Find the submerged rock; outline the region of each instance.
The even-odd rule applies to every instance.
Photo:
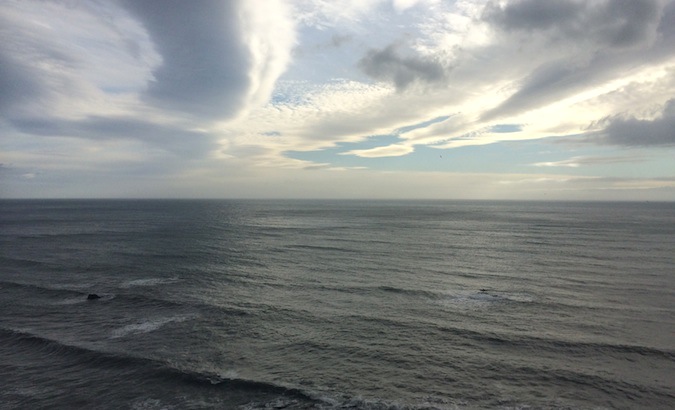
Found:
[[[88,300],[94,300],[102,298],[99,295],[95,294],[88,294],[87,299]]]

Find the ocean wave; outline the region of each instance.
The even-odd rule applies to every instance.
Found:
[[[116,231],[108,231],[110,232],[95,230],[97,231],[83,232],[52,232],[30,233],[24,233],[17,235],[17,239],[32,239],[55,238],[65,237],[70,238],[80,238],[98,237],[106,233],[116,233]]]
[[[675,366],[675,350],[665,349],[647,346],[560,339],[547,338],[515,333],[499,332],[486,332],[469,329],[457,326],[442,325],[432,320],[427,321],[421,320],[409,321],[402,318],[388,318],[378,317],[366,314],[346,316],[351,320],[356,320],[368,323],[375,327],[404,329],[409,333],[418,335],[422,338],[428,336],[438,337],[438,334],[442,334],[444,338],[452,337],[458,343],[463,340],[475,346],[509,348],[525,351],[546,351],[556,353],[564,352],[572,356],[601,357],[613,356],[627,359],[640,360],[651,358],[671,361]]]
[[[306,250],[325,251],[334,252],[353,253],[357,253],[361,252],[360,250],[347,248],[337,247],[332,246],[310,245],[301,245],[289,245],[285,247],[288,249],[301,249]]]
[[[502,371],[511,378],[522,383],[526,383],[532,386],[536,386],[541,383],[552,384],[571,391],[577,390],[581,394],[582,390],[592,391],[594,395],[600,392],[610,398],[624,398],[621,408],[631,408],[630,401],[640,402],[640,400],[648,397],[654,403],[663,403],[652,408],[672,408],[663,404],[667,403],[673,403],[675,396],[670,388],[650,386],[644,384],[637,384],[607,375],[592,374],[577,370],[559,369],[550,369],[527,366],[513,366],[502,364]],[[546,408],[560,408],[554,405],[543,407]]]
[[[86,292],[85,289],[94,287],[89,283],[75,284],[39,284],[19,282],[0,281],[0,288],[15,289],[17,292],[13,296],[29,301],[31,305],[50,305],[54,306],[65,305],[71,305],[88,302],[87,296],[93,292]],[[98,301],[105,301],[113,299],[117,295],[110,293],[96,293],[99,297]],[[19,292],[26,292],[23,295]]]
[[[375,290],[390,293],[406,295],[418,297],[428,297],[435,298],[438,294],[434,292],[425,290],[413,289],[402,288],[391,286],[384,285],[382,286],[378,286],[373,289]]]
[[[56,340],[52,338],[34,333],[30,330],[24,329],[17,329],[0,327],[0,345],[7,346],[14,346],[13,351],[20,354],[24,352],[38,352],[47,354],[51,356],[65,356],[81,360],[88,363],[93,366],[97,366],[100,364],[106,364],[113,368],[116,365],[126,365],[133,364],[138,360],[144,361],[144,359],[122,356],[114,353],[110,353],[99,351],[84,345],[78,345],[63,341]]]
[[[174,300],[167,298],[162,298],[155,295],[141,294],[129,294],[122,293],[115,295],[116,301],[121,304],[120,308],[127,309],[164,308],[203,312],[208,315],[215,313],[220,316],[237,317],[247,316],[251,313],[246,309],[235,306],[224,306],[203,301],[191,300]]]
[[[565,352],[571,356],[604,357],[609,356],[618,356],[626,358],[628,356],[638,356],[642,359],[652,357],[660,360],[664,359],[675,363],[675,351],[645,346],[568,340],[537,337],[516,334],[498,333],[486,333],[464,329],[444,326],[437,328],[441,331],[447,332],[460,337],[471,340],[477,343],[495,346],[508,347],[535,351]]]
[[[483,307],[489,307],[495,304],[508,303],[530,303],[534,302],[536,298],[532,295],[524,292],[509,292],[494,290],[481,290],[477,291],[464,291],[454,292],[450,291],[437,293],[442,296],[436,300],[443,304],[470,308]]]
[[[0,345],[10,348],[14,351],[20,353],[25,349],[33,352],[37,351],[51,355],[67,356],[78,360],[86,366],[101,369],[125,368],[139,372],[138,377],[151,377],[175,383],[184,383],[209,387],[242,390],[249,393],[252,398],[267,395],[290,397],[309,402],[315,402],[312,397],[300,389],[264,381],[251,380],[235,377],[236,373],[229,371],[221,374],[177,367],[161,360],[136,356],[127,353],[97,350],[92,346],[78,345],[56,340],[21,329],[9,329],[0,327]]]
[[[229,398],[232,392],[238,397],[248,397],[237,408],[249,410],[289,408],[300,409],[342,409],[346,408],[365,410],[404,409],[410,410],[476,408],[469,403],[450,398],[432,398],[411,403],[401,403],[375,397],[366,398],[337,392],[312,391],[276,382],[241,378],[233,371],[216,372],[185,368],[157,359],[135,356],[131,353],[99,350],[101,346],[74,345],[21,330],[0,328],[0,345],[17,354],[29,354],[39,352],[50,357],[67,356],[76,360],[83,366],[97,369],[104,373],[112,370],[126,375],[146,384],[150,380],[179,388],[194,386],[201,390],[213,388],[213,394]],[[572,389],[576,386],[585,390],[600,390],[613,397],[622,397],[626,391],[654,398],[663,403],[670,402],[675,398],[668,391],[577,371],[501,364],[503,372],[516,380],[536,386],[543,381]],[[134,408],[164,408],[169,404],[152,397],[136,400]],[[532,406],[509,401],[495,397],[492,408],[532,408]],[[536,408],[548,409],[573,408],[553,403],[545,404],[538,402]],[[635,347],[617,347],[633,351]],[[206,407],[219,408],[215,405]]]
[[[243,410],[274,409],[288,408],[299,409],[318,409],[323,410],[347,408],[361,410],[405,409],[409,410],[426,409],[442,409],[457,408],[456,406],[444,405],[439,401],[405,405],[379,398],[366,398],[337,393],[310,391],[281,383],[241,378],[234,371],[216,372],[187,369],[156,359],[135,356],[127,353],[96,350],[93,346],[76,345],[67,343],[21,330],[0,328],[0,343],[16,352],[26,349],[32,352],[38,351],[51,357],[58,356],[66,356],[78,361],[84,366],[98,369],[103,372],[111,370],[118,371],[143,383],[148,383],[148,379],[158,380],[176,386],[195,386],[201,389],[214,389],[213,394],[223,393],[225,397],[229,397],[232,391],[238,397],[249,397],[236,407]],[[175,408],[160,399],[145,396],[132,403],[132,408],[146,409],[159,408]],[[223,407],[214,405],[208,408],[219,408]]]
[[[442,304],[469,305],[485,305],[500,302],[531,303],[537,299],[531,294],[523,292],[509,292],[505,291],[481,289],[477,290],[461,290],[455,291],[433,290],[411,289],[400,288],[391,286],[380,286],[375,289],[384,292],[393,293],[417,297],[421,297],[438,302]]]
[[[5,256],[0,256],[0,261],[2,261],[2,265],[7,267],[8,266],[25,268],[35,270],[39,269],[43,269],[47,266],[49,266],[49,263],[30,259],[20,258]]]
[[[225,306],[194,300],[174,300],[144,293],[113,293],[108,291],[113,289],[94,290],[95,286],[89,283],[71,284],[40,284],[3,280],[0,283],[0,290],[8,290],[13,289],[17,291],[25,292],[24,298],[32,304],[63,305],[72,305],[81,303],[92,302],[100,303],[115,300],[123,309],[135,309],[156,308],[202,310],[214,310],[221,314],[232,316],[245,316],[250,314],[247,310],[232,306]],[[87,296],[92,293],[97,294],[101,298],[94,301],[88,301]]]
[[[169,405],[163,402],[159,399],[153,398],[142,398],[132,403],[130,407],[133,410],[162,410],[175,409],[178,407],[171,405]]]
[[[179,282],[180,278],[176,276],[174,277],[164,278],[158,277],[137,279],[124,282],[121,286],[122,288],[141,287],[157,286],[158,285],[169,284]]]
[[[79,295],[86,294],[74,287],[64,284],[50,284],[52,285],[22,282],[8,281],[4,280],[0,282],[0,288],[11,288],[20,289],[32,292],[35,292],[43,294],[64,295]]]
[[[608,355],[618,356],[635,355],[643,357],[641,358],[652,357],[672,361],[675,365],[675,351],[655,348],[646,346],[604,343],[596,342],[572,341],[539,338],[533,337],[519,337],[517,338],[509,338],[508,343],[525,347],[532,346],[536,346],[541,349],[556,351],[564,350],[572,354],[583,354],[593,356],[602,357]],[[491,339],[501,344],[502,340]]]
[[[79,296],[81,297],[75,297],[63,299],[56,301],[51,304],[55,305],[73,305],[87,302],[87,298],[85,297]]]
[[[111,333],[111,338],[115,339],[125,337],[132,334],[139,334],[148,333],[157,330],[167,324],[175,322],[176,323],[180,323],[195,318],[197,315],[175,315],[177,316],[164,317],[160,317],[149,319],[136,323],[128,325],[115,329]]]
[[[343,409],[374,410],[447,410],[452,409],[456,410],[474,408],[468,406],[465,402],[439,398],[435,397],[428,397],[422,400],[418,403],[402,403],[381,398],[365,398],[361,396],[352,396],[343,395],[339,396],[322,396],[317,398],[319,404],[315,407],[322,410]]]

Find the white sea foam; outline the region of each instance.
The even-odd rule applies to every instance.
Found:
[[[123,283],[120,287],[127,288],[132,287],[153,286],[174,283],[179,281],[178,277],[163,278],[159,278],[145,278],[128,281]]]
[[[151,332],[156,330],[169,323],[176,322],[182,322],[194,318],[194,315],[177,315],[179,316],[163,317],[159,317],[145,320],[141,322],[127,325],[112,331],[111,338],[120,338],[132,334],[141,334]]]

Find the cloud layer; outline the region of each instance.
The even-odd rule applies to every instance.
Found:
[[[599,132],[599,136],[590,139],[602,143],[630,146],[675,146],[675,99],[671,99],[666,103],[660,116],[652,120],[645,120],[632,117],[617,116],[606,119],[603,123],[604,129]]]
[[[393,82],[397,90],[404,90],[410,85],[414,83],[424,82],[429,83],[437,83],[444,79],[445,75],[445,69],[439,62],[420,56],[408,56],[406,57],[399,55],[394,45],[390,45],[381,50],[375,49],[369,50],[365,56],[359,61],[359,67],[368,75],[377,80]]]
[[[177,0],[161,2],[146,0],[123,2],[124,7],[136,17],[146,29],[162,59],[161,63],[153,72],[153,77],[143,95],[149,102],[163,108],[210,118],[228,117],[236,114],[244,104],[251,82],[249,75],[252,58],[242,36],[243,31],[238,16],[241,2],[206,0],[196,7],[188,2]]]
[[[499,159],[507,186],[527,184],[539,194],[568,180],[592,198],[585,186],[616,188],[638,166],[650,170],[643,186],[675,199],[670,183],[675,172],[662,155],[675,147],[675,0],[465,0],[453,2],[434,0],[379,0],[334,2],[325,0],[206,0],[201,2],[136,0],[73,2],[27,0],[0,3],[0,111],[1,173],[15,196],[58,191],[58,186],[92,185],[92,178],[126,178],[133,173],[154,182],[168,178],[157,191],[175,192],[182,183],[186,195],[252,195],[270,190],[269,180],[298,181],[305,181],[307,192],[324,192],[322,179],[340,182],[338,197],[372,190],[374,181],[389,187],[390,197],[405,189],[413,191],[415,177],[401,177],[404,168],[420,174],[429,167],[429,158],[452,157],[452,151],[475,153],[475,165],[456,159],[443,167],[455,185],[463,174],[491,176],[474,178],[498,196],[502,185],[487,182],[498,177],[494,157]],[[493,151],[502,148],[518,143],[522,149],[497,158]],[[384,183],[385,171],[395,173],[406,187]],[[541,183],[557,167],[574,175],[556,175]],[[142,188],[121,189],[126,196]]]

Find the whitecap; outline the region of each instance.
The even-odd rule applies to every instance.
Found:
[[[194,318],[194,315],[177,315],[179,316],[163,317],[148,319],[141,322],[128,325],[113,330],[110,338],[120,338],[132,334],[141,334],[151,332],[156,330],[169,323],[175,322],[179,323]]]
[[[153,278],[145,278],[128,281],[123,283],[120,287],[126,288],[140,286],[152,286],[175,283],[179,281],[178,277],[163,278],[159,277]]]

